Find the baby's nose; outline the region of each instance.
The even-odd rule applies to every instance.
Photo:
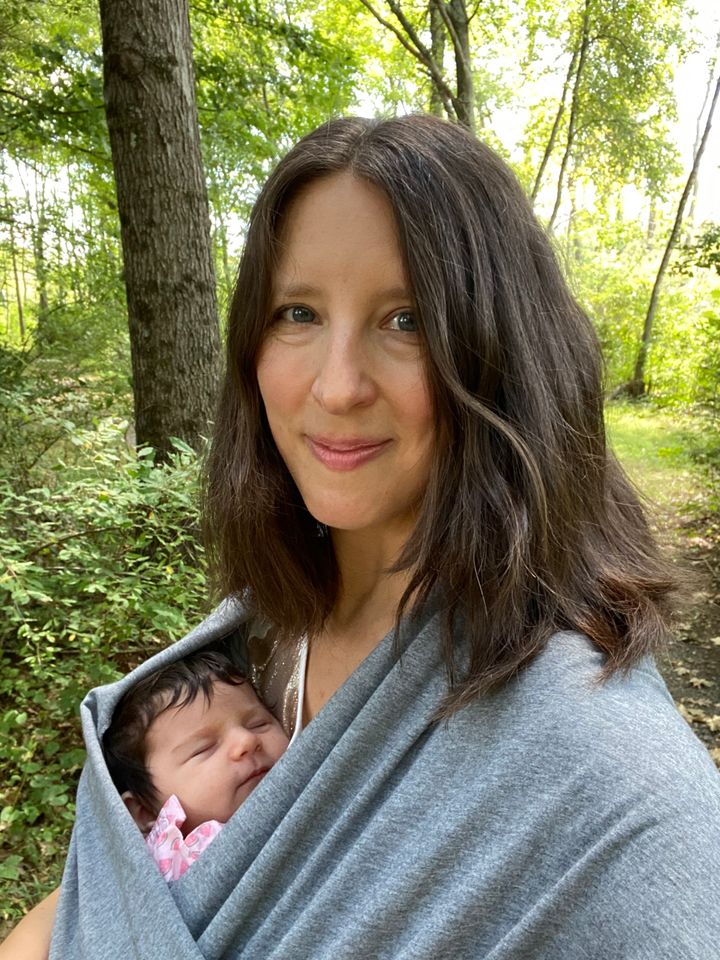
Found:
[[[229,741],[229,756],[233,759],[240,759],[247,754],[253,752],[259,748],[260,744],[259,738],[254,732],[243,727],[240,727],[233,731]]]

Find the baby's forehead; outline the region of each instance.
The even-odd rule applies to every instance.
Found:
[[[217,701],[221,702],[235,703],[239,701],[249,704],[263,704],[252,685],[246,678],[237,681],[229,682],[219,679],[213,680],[209,693],[209,700],[213,702]]]
[[[251,683],[245,677],[230,681],[213,677],[207,685],[193,691],[190,686],[184,686],[178,691],[168,691],[162,694],[157,704],[150,726],[161,717],[169,712],[179,714],[187,710],[194,713],[200,711],[204,712],[211,707],[216,711],[224,709],[232,710],[240,706],[248,706],[263,705]]]
[[[201,688],[190,701],[181,695],[175,703],[171,703],[172,695],[168,694],[163,707],[157,712],[147,728],[146,735],[147,747],[153,752],[158,749],[165,750],[176,741],[209,724],[213,725],[228,716],[243,722],[243,716],[259,706],[265,708],[253,687],[246,679],[235,684],[219,680],[214,681],[206,694]]]

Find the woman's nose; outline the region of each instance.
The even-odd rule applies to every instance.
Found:
[[[374,401],[377,391],[367,347],[360,336],[350,333],[329,331],[318,353],[317,366],[312,391],[314,398],[328,413],[343,414],[355,407],[369,405]]]

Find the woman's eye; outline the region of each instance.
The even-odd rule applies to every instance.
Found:
[[[412,312],[408,311],[401,311],[390,318],[389,325],[390,329],[396,330],[401,332],[416,333],[418,330],[417,322]]]
[[[295,305],[282,308],[275,314],[276,319],[284,320],[294,324],[308,324],[313,323],[316,318],[315,313],[309,308],[299,305]]]

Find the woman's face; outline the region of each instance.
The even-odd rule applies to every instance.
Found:
[[[409,533],[429,475],[434,441],[433,413],[409,287],[388,200],[379,189],[342,172],[310,184],[290,204],[281,240],[282,252],[273,286],[272,319],[257,364],[258,383],[273,437],[311,515],[336,530],[377,530]]]

